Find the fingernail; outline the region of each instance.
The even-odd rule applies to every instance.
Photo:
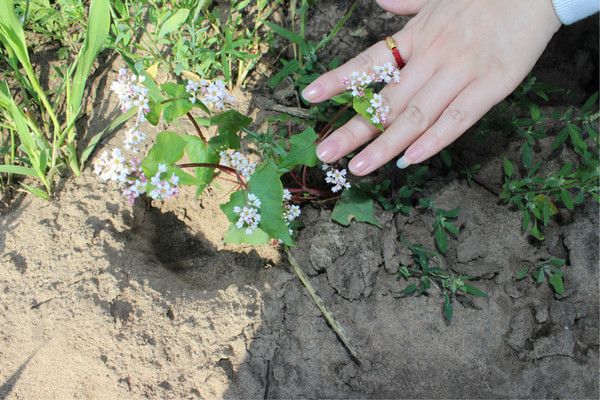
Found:
[[[403,156],[404,157],[402,157],[398,159],[396,164],[399,169],[404,169],[410,165],[412,164]]]
[[[363,155],[359,155],[353,158],[349,164],[349,167],[352,174],[360,176],[366,174],[369,170],[370,164],[371,166],[371,161],[370,157]]]
[[[339,147],[338,143],[334,140],[330,138],[321,143],[317,148],[317,155],[320,160],[326,163],[333,162],[336,158]]]
[[[313,82],[303,90],[302,95],[302,97],[306,100],[310,102],[317,102],[319,99],[323,91],[322,85],[321,84],[317,82]]]
[[[424,154],[424,150],[423,146],[419,145],[414,145],[416,146],[412,146],[407,150],[402,158],[405,158],[406,160],[410,164],[415,164],[421,162]]]

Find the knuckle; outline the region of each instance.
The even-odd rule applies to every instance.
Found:
[[[339,132],[341,137],[343,137],[345,143],[352,143],[361,142],[362,140],[362,136],[358,130],[350,124],[346,124],[345,126],[341,127]]]
[[[387,160],[393,157],[392,150],[395,147],[389,135],[382,134],[376,141],[374,141],[371,146],[372,148],[372,153],[374,157],[379,160]]]
[[[374,67],[374,62],[372,56],[367,52],[361,52],[355,57],[355,61],[357,65],[361,70],[368,71],[372,70]]]
[[[420,107],[414,104],[409,104],[403,114],[406,120],[407,120],[413,125],[417,128],[422,129],[426,129],[426,120],[424,115]]]
[[[394,118],[395,116],[393,104],[388,94],[382,91],[383,92],[380,92],[382,103],[384,107],[387,111],[387,117],[385,123],[382,125],[386,126],[389,126]]]
[[[461,109],[457,108],[448,108],[444,113],[446,118],[452,122],[452,123],[459,124],[463,124],[467,119],[467,115],[465,111]]]
[[[489,62],[488,69],[489,73],[501,80],[502,83],[508,85],[512,86],[514,80],[505,63],[497,57],[493,57]]]

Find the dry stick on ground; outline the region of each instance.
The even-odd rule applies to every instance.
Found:
[[[331,327],[335,332],[354,360],[359,364],[361,363],[357,350],[350,341],[343,327],[335,319],[330,311],[326,307],[323,301],[316,292],[316,291],[309,281],[298,263],[292,255],[288,247],[284,247],[289,261],[295,273],[299,279],[306,288],[312,300],[317,306]]]

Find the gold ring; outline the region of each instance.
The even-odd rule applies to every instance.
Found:
[[[397,48],[397,44],[395,40],[390,36],[387,36],[385,39],[387,46],[389,50],[393,50],[393,49]]]

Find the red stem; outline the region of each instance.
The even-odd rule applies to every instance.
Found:
[[[188,118],[189,118],[197,132],[198,136],[202,139],[205,144],[208,143],[207,140],[203,134],[201,128],[191,113],[192,112],[187,112],[186,114]]]

